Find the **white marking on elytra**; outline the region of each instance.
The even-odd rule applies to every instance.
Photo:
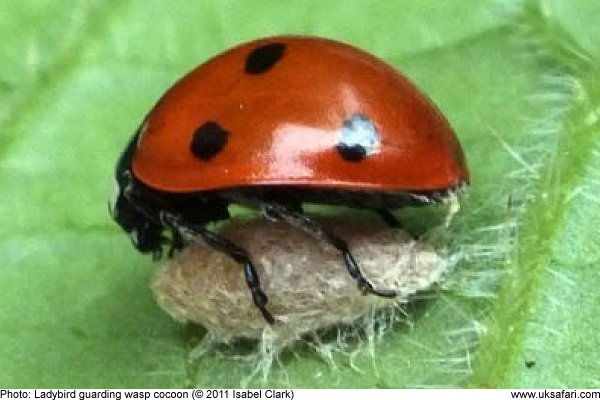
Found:
[[[377,152],[379,149],[381,144],[378,132],[372,121],[366,116],[362,114],[355,114],[349,119],[345,121],[341,130],[339,141],[340,144],[344,144],[350,147],[358,145],[364,148],[367,156]]]
[[[109,206],[110,214],[114,219],[116,216],[117,212],[116,208],[117,202],[121,194],[121,189],[119,184],[115,178],[114,183],[113,192],[109,201]]]

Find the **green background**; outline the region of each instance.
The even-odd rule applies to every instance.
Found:
[[[199,332],[177,325],[156,307],[148,285],[154,264],[134,251],[127,238],[107,216],[106,201],[112,190],[112,172],[116,157],[148,109],[175,79],[208,57],[243,40],[279,33],[315,34],[346,41],[374,53],[403,71],[432,97],[453,124],[466,150],[473,176],[471,191],[453,228],[449,245],[462,255],[458,269],[441,289],[412,309],[408,324],[398,324],[376,344],[373,357],[362,350],[360,339],[333,356],[334,366],[307,348],[286,357],[265,383],[250,380],[250,385],[305,387],[600,387],[599,290],[600,146],[600,2],[595,0],[493,1],[271,1],[55,0],[4,0],[0,12],[0,257],[0,387],[142,387],[237,386],[249,375],[248,365],[216,351],[192,363],[188,356]]]

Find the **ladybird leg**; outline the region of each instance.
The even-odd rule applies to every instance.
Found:
[[[263,205],[263,211],[267,219],[282,220],[311,234],[317,238],[323,240],[339,250],[342,254],[349,274],[357,281],[359,288],[363,291],[383,297],[391,298],[396,297],[397,293],[395,290],[384,290],[375,289],[371,283],[364,276],[345,241],[303,213],[291,210],[282,205],[273,203]]]
[[[193,224],[187,223],[173,215],[165,213],[161,213],[161,220],[169,226],[179,231],[180,234],[186,234],[192,237],[201,239],[207,244],[213,248],[226,254],[242,265],[246,282],[252,294],[254,304],[258,307],[266,321],[270,324],[276,323],[272,314],[265,308],[268,302],[268,298],[262,289],[259,277],[255,267],[252,263],[246,250],[225,238],[209,230],[204,225]]]
[[[380,208],[375,210],[374,210],[387,225],[392,228],[398,229],[402,229],[403,227],[402,223],[401,222],[392,212],[385,208]]]
[[[389,210],[384,208],[374,210],[388,226],[393,229],[398,229],[403,230],[410,235],[413,240],[418,240],[419,236],[411,232],[407,231],[401,221]]]
[[[203,240],[210,246],[228,255],[243,266],[243,270],[246,282],[251,292],[254,304],[259,308],[264,318],[269,324],[273,324],[275,320],[271,314],[266,308],[266,304],[268,303],[268,299],[261,286],[259,277],[255,267],[251,261],[246,250],[238,246],[232,242],[210,231],[203,227],[191,227],[192,231],[199,233]]]
[[[184,246],[184,240],[181,234],[178,229],[172,228],[171,229],[171,236],[169,244],[168,257],[171,258],[175,253],[177,251],[181,250]]]

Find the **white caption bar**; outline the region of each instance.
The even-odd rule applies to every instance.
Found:
[[[0,389],[0,400],[25,399],[35,400],[39,399],[48,400],[106,400],[110,399],[117,400],[184,399],[194,400],[249,399],[294,399],[298,400],[309,399],[380,400],[402,400],[421,399],[434,400],[438,399],[449,400],[479,400],[483,397],[487,400],[504,399],[596,399],[600,400],[600,390],[566,389],[537,389],[533,390],[487,389],[348,389],[188,389],[158,390],[154,389],[124,390],[115,390],[101,389],[91,390],[69,389]]]

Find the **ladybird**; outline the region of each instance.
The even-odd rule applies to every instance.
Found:
[[[348,271],[363,292],[385,297],[395,297],[395,290],[375,288],[362,273],[345,240],[303,212],[303,205],[308,203],[346,206],[372,210],[394,227],[400,223],[389,210],[446,201],[469,184],[469,173],[461,146],[451,126],[434,104],[405,77],[383,61],[355,47],[329,39],[303,36],[276,36],[248,42],[221,53],[191,71],[172,86],[147,115],[117,162],[115,177],[117,188],[109,207],[111,217],[129,234],[136,249],[160,259],[166,246],[170,255],[183,247],[186,240],[200,240],[231,257],[240,264],[254,303],[269,324],[275,321],[267,306],[268,299],[262,288],[250,254],[243,248],[208,228],[209,223],[229,218],[228,206],[234,204],[260,209],[267,219],[286,222],[313,235],[338,250]]]

